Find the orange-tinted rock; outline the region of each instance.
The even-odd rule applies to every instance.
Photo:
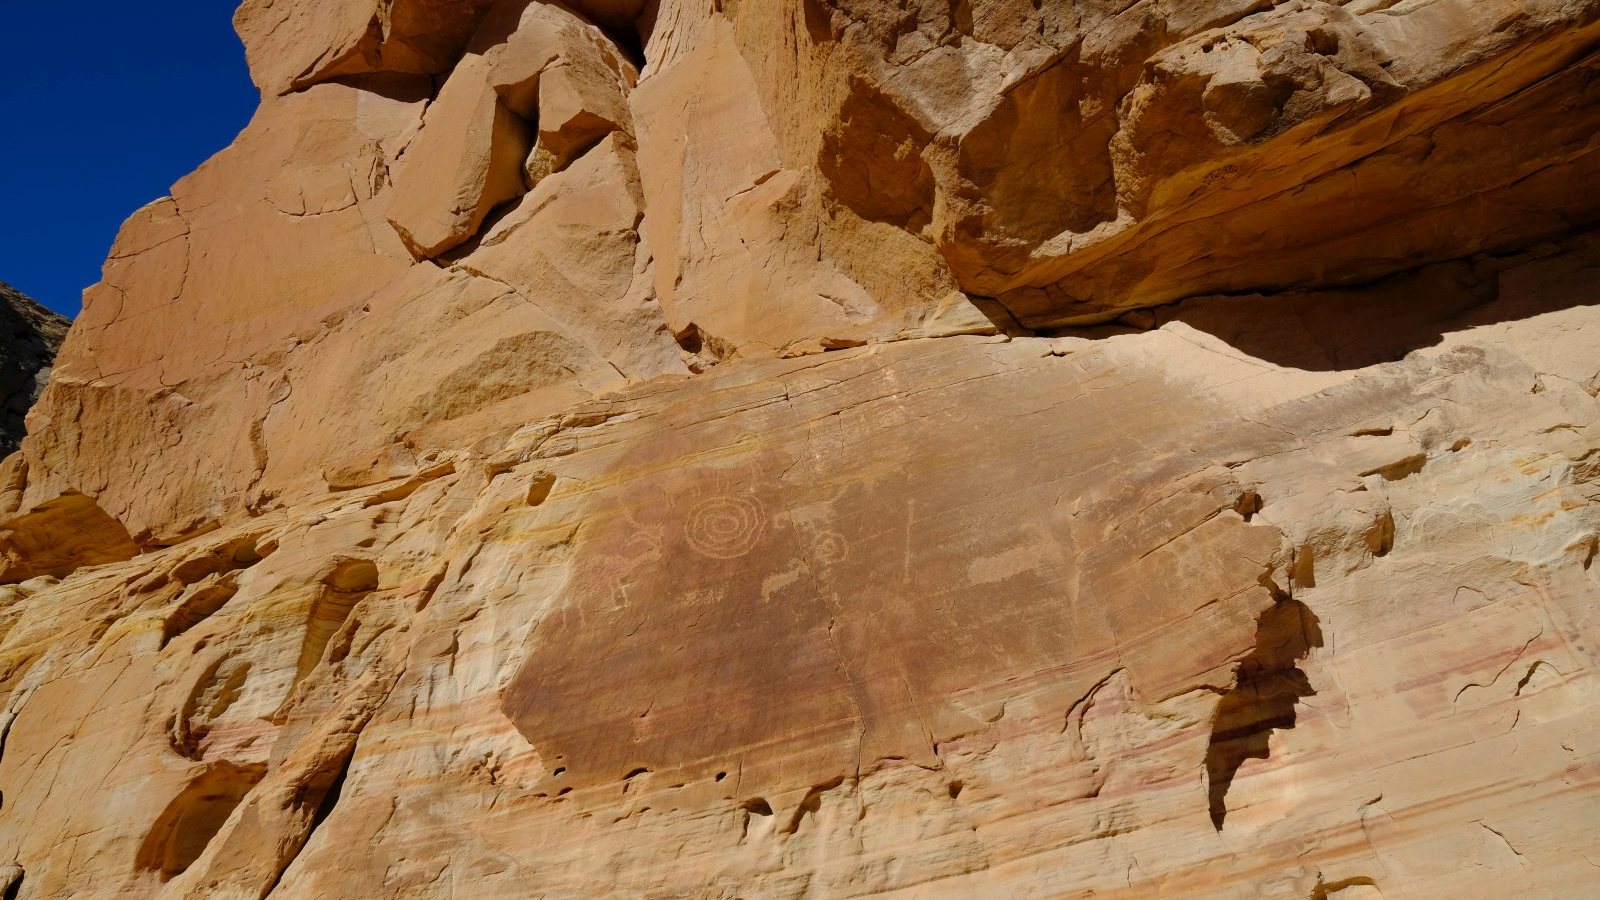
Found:
[[[35,415],[66,424],[32,451],[38,503],[68,489],[86,493],[138,535],[160,543],[298,489],[263,473],[262,456],[298,459],[307,443],[302,430],[283,446],[263,440],[286,401],[275,347],[306,347],[337,318],[374,348],[409,328],[358,312],[418,256],[467,255],[526,189],[619,132],[635,141],[641,213],[633,262],[607,271],[630,280],[627,305],[647,335],[673,334],[692,370],[743,357],[798,354],[925,332],[921,323],[944,316],[939,333],[1055,327],[1193,295],[1364,281],[1429,260],[1518,246],[1590,220],[1591,203],[1566,185],[1588,176],[1592,107],[1581,61],[1595,11],[1571,1],[1461,11],[1445,1],[1417,6],[1227,3],[1200,11],[990,6],[972,18],[929,3],[906,18],[884,4],[742,4],[721,11],[670,2],[639,19],[647,60],[637,87],[625,35],[593,10],[511,1],[473,21],[436,98],[425,80],[354,74],[269,101],[239,143],[130,225],[81,328],[98,349],[68,349],[66,370],[104,374],[67,382]],[[147,464],[174,474],[158,490],[121,493],[95,462],[128,445],[182,432],[208,434]],[[382,451],[398,430],[389,421],[326,439],[358,456]],[[168,358],[160,313],[182,292],[197,315],[172,327],[196,352]],[[659,337],[648,337],[653,373],[676,367]],[[314,371],[334,354],[292,351]],[[1564,110],[1538,129],[1520,127],[1550,107]],[[157,378],[149,388],[129,384],[133,371]],[[567,325],[610,329],[610,318]]]
[[[279,94],[338,78],[378,73],[434,74],[451,70],[482,19],[496,0],[354,0],[329,3],[324,0],[245,0],[233,20],[246,49],[254,80],[264,93]]]
[[[395,173],[397,201],[389,210],[389,221],[417,259],[432,258],[463,243],[476,234],[491,210],[523,194],[522,164],[532,143],[526,123],[503,104],[489,80],[490,62],[477,56],[465,60],[451,75],[425,116],[421,129]]]
[[[536,127],[537,137],[526,163],[526,180],[531,187],[552,172],[559,171],[610,132],[632,130],[627,98],[638,75],[619,47],[598,28],[561,7],[534,3],[522,8],[514,24],[507,14],[518,10],[515,4],[498,13],[485,28],[489,40],[503,40],[495,31],[505,31],[504,48],[497,53],[491,81],[507,106]]]
[[[1286,4],[1223,29],[1198,34],[1151,57],[1147,73],[1119,104],[1120,129],[1109,147],[1116,170],[1118,221],[1084,235],[1047,238],[1013,276],[981,279],[1020,319],[1037,327],[1069,320],[1103,318],[1131,307],[1158,304],[1198,293],[1363,280],[1468,252],[1515,248],[1593,220],[1594,207],[1565,188],[1592,178],[1597,163],[1587,138],[1600,114],[1588,76],[1600,9],[1588,3],[1490,4],[1444,2],[1369,10],[1366,5]],[[1564,111],[1531,136],[1513,123],[1533,121],[1555,105]]]
[[[1386,894],[1561,895],[1593,884],[1582,854],[1595,782],[1581,761],[1595,747],[1591,627],[1597,403],[1585,297],[1600,265],[1591,239],[1551,252],[1472,264],[1484,292],[1447,270],[1342,295],[1198,301],[1150,333],[1052,339],[956,338],[908,341],[816,357],[726,364],[699,378],[656,380],[384,482],[269,513],[132,561],[16,588],[1,627],[9,731],[0,778],[10,816],[0,822],[35,888],[53,896],[112,882],[124,893],[200,897],[222,890],[333,896],[407,895],[440,876],[471,878],[473,896],[779,893],[802,881],[830,894],[1228,896],[1262,885],[1291,895],[1368,882]],[[1293,338],[1308,309],[1374,310],[1430,284],[1430,310],[1344,348],[1359,369],[1322,362]],[[115,804],[90,802],[86,792],[105,779],[124,785]],[[98,701],[93,742],[72,737],[91,699]],[[80,834],[71,860],[56,854],[57,832]]]
[[[478,234],[490,213],[566,166],[613,131],[628,131],[627,94],[636,78],[632,67],[599,29],[562,8],[538,3],[501,4],[484,22],[469,53],[455,69],[431,106],[395,177],[398,200],[390,212],[390,221],[417,259],[432,258],[461,245]]]

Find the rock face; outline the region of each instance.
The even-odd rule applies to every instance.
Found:
[[[0,498],[0,844],[13,850],[0,892],[45,897],[1593,897],[1600,883],[1600,258],[1599,2],[1556,0],[1104,2],[247,0],[235,19],[264,99],[238,141],[128,220],[67,341]]]
[[[5,335],[0,344],[0,401],[5,405],[0,414],[0,447],[8,454],[16,449],[25,433],[24,417],[29,408],[39,397],[50,378],[52,363],[68,330],[71,321],[50,311],[4,282],[0,282],[0,331]]]

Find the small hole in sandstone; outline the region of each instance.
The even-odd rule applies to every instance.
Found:
[[[557,793],[556,797],[563,797],[571,793],[573,789],[569,786],[570,787],[564,787]]]
[[[951,799],[958,799],[964,788],[964,784],[961,780],[951,781],[948,787],[948,793]]]
[[[557,767],[553,772],[553,777],[560,777],[566,773],[567,769],[564,767]]]
[[[1336,56],[1340,50],[1340,39],[1337,33],[1320,29],[1307,32],[1307,47],[1314,52],[1325,57]]]
[[[646,774],[650,772],[649,768],[643,767],[632,769],[624,778],[624,780],[630,780],[640,775]]]
[[[549,497],[556,482],[556,477],[549,473],[540,473],[532,479],[527,496],[527,505],[532,506],[538,506],[544,503]]]
[[[1419,473],[1423,471],[1428,461],[1427,454],[1419,452],[1379,467],[1359,472],[1360,477],[1365,478],[1372,475],[1378,475],[1388,482],[1400,481]]]
[[[233,549],[233,561],[236,565],[247,567],[261,561],[265,555],[275,548],[269,548],[265,553],[258,547],[257,540],[250,537],[239,542]]]
[[[727,776],[727,772],[718,772],[714,777],[715,782],[720,782],[724,780]]]
[[[1472,438],[1461,438],[1452,444],[1450,448],[1451,452],[1459,452],[1472,445]]]
[[[1376,521],[1367,536],[1367,541],[1372,554],[1376,558],[1386,557],[1393,549],[1395,545],[1395,523],[1391,513],[1385,511]]]
[[[703,339],[697,324],[691,323],[681,331],[674,335],[676,341],[685,352],[692,354],[699,354],[703,348]]]
[[[1233,509],[1249,524],[1254,516],[1262,510],[1264,503],[1259,493],[1252,491],[1246,491],[1236,500]]]
[[[772,816],[774,812],[769,802],[763,798],[757,798],[744,802],[743,809],[752,814],[762,816]]]
[[[378,586],[380,576],[376,564],[370,560],[362,559],[340,560],[335,567],[323,579],[324,583],[338,593],[360,593],[374,591]]]

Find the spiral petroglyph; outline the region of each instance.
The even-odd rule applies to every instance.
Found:
[[[733,559],[745,555],[755,546],[765,527],[765,516],[763,508],[755,498],[746,496],[718,496],[701,501],[690,511],[685,529],[685,536],[692,549],[705,556],[718,559]]]
[[[845,561],[849,555],[849,546],[845,537],[836,531],[824,531],[815,536],[813,547],[814,557],[819,564],[826,565],[836,565]]]

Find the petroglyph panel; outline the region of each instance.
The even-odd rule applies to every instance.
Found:
[[[1160,445],[1162,431],[1199,417],[1216,418],[1218,440],[1234,425],[1200,398],[1165,395],[1146,426],[1088,454],[1080,421],[1109,411],[1059,365],[1056,379],[1028,376],[999,354],[962,357],[969,379],[948,393],[902,396],[894,387],[937,358],[876,367],[863,358],[854,391],[883,391],[882,400],[838,412],[828,408],[840,395],[825,389],[752,411],[741,428],[700,416],[693,401],[674,411],[670,440],[658,432],[620,451],[604,480],[618,485],[586,527],[575,570],[555,612],[533,630],[528,659],[506,695],[506,711],[541,754],[566,768],[560,785],[580,789],[644,769],[686,779],[739,769],[745,789],[762,794],[803,790],[887,758],[937,765],[936,744],[980,725],[983,697],[1059,696],[1063,709],[1126,658],[1133,690],[1161,697],[1168,684],[1212,669],[1226,683],[1230,657],[1248,648],[1259,614],[1274,601],[1259,580],[1282,542],[1276,528],[1247,524],[1231,507],[1238,493],[1206,454],[1143,459],[1137,496],[1105,497],[1104,459],[1137,458],[1136,447]],[[1010,391],[1040,415],[989,417],[979,391]],[[667,535],[650,565],[631,566],[619,581],[618,562],[639,555],[642,531]],[[1140,558],[1170,571],[1176,559],[1210,559],[1174,581],[1128,566]],[[1213,636],[1205,653],[1186,650],[1197,622]],[[759,448],[741,438],[753,430],[765,436]]]

